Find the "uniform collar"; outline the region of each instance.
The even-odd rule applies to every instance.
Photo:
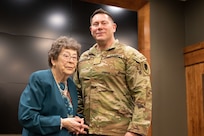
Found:
[[[90,48],[89,53],[90,54],[91,54],[95,55],[99,53],[101,51],[97,50],[98,43],[97,45],[97,43],[93,45],[94,46]],[[108,51],[112,50],[116,48],[118,43],[119,43],[119,41],[117,38],[114,43],[108,48],[105,50],[103,51]]]

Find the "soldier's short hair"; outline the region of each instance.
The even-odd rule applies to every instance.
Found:
[[[91,22],[93,17],[97,14],[105,14],[109,16],[114,23],[114,21],[113,16],[108,12],[105,10],[101,8],[100,8],[96,10],[95,10],[90,17],[90,24]]]

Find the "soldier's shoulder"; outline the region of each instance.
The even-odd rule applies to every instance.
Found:
[[[145,56],[140,52],[136,49],[135,48],[128,45],[122,45],[124,46],[120,46],[123,48],[124,52],[124,54],[128,57],[133,57],[131,58],[138,62],[142,62],[147,60]]]
[[[145,75],[149,75],[150,73],[150,67],[148,63],[147,58],[140,52],[136,49],[130,46],[126,45],[126,47],[124,44],[123,49],[124,47],[124,51],[128,59],[133,60],[140,66],[142,71]]]

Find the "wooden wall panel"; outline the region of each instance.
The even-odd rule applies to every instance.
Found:
[[[149,63],[150,65],[150,4],[148,3],[146,4],[141,8],[137,11],[138,15],[138,50],[146,56]]]
[[[204,61],[204,42],[201,42],[190,46],[188,46],[184,49],[185,65],[185,66],[192,65],[200,63],[203,63]]]
[[[186,68],[186,87],[187,105],[187,114],[188,120],[187,118],[188,124],[188,136],[204,136],[204,128],[203,103],[203,81],[204,67],[204,63],[200,64],[199,64],[191,66]]]
[[[204,54],[204,51],[202,47],[203,47],[201,43],[198,43],[198,44],[191,46],[185,48],[184,52],[185,52],[184,56],[185,60],[185,65],[186,85],[186,94],[187,108],[188,136],[204,136],[204,99],[203,101],[204,95],[204,90],[203,92],[204,86],[204,63],[200,60],[204,60],[204,56],[198,56]]]

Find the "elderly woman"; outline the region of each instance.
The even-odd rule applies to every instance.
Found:
[[[75,134],[84,134],[86,133],[85,129],[88,129],[88,126],[84,124],[84,120],[76,115],[77,108],[78,104],[77,93],[75,85],[70,77],[72,75],[76,68],[79,56],[81,45],[77,41],[72,38],[68,38],[64,36],[60,36],[56,41],[54,41],[48,53],[48,58],[50,69],[36,71],[30,75],[29,82],[24,90],[21,95],[19,105],[18,117],[19,121],[23,128],[22,136],[36,136],[40,135],[59,136],[71,136]]]

